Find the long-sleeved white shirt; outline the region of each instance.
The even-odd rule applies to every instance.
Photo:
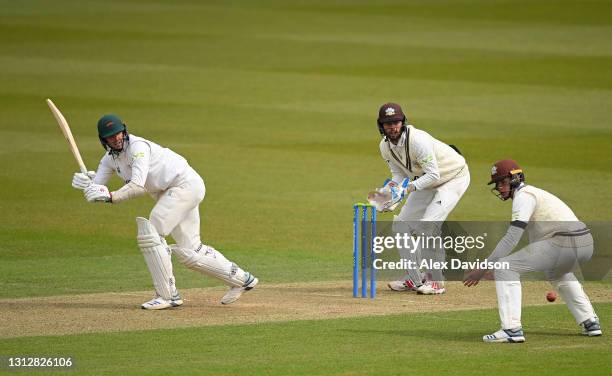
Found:
[[[522,184],[514,193],[512,205],[512,222],[506,234],[500,241],[488,259],[490,261],[496,261],[510,254],[519,242],[524,232],[528,231],[530,243],[553,237],[558,233],[570,233],[581,234],[586,227],[584,223],[580,221],[569,207],[560,199],[547,191],[528,185]]]
[[[399,184],[406,177],[410,178],[417,190],[435,188],[460,175],[466,165],[465,159],[450,146],[436,139],[424,131],[417,129],[411,125],[407,125],[407,128],[395,145],[384,138],[380,142],[380,151],[383,158],[388,164],[392,175],[392,180]],[[408,149],[408,158],[406,158],[406,149]],[[406,139],[408,135],[408,146]]]
[[[130,134],[129,141],[122,151],[117,155],[106,153],[101,160],[94,179],[94,183],[105,185],[115,172],[126,184],[131,183],[143,188],[149,193],[161,192],[178,183],[185,174],[193,172],[186,160],[180,155],[149,140]]]

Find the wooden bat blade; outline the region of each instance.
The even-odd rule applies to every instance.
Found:
[[[47,99],[46,102],[57,122],[63,134],[69,145],[69,147],[80,168],[81,172],[86,174],[87,170],[79,151],[69,126],[64,116],[50,99]]]

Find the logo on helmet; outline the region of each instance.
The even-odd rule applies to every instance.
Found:
[[[491,173],[491,175],[496,175],[497,173],[497,166],[494,165],[492,168]]]
[[[386,107],[385,114],[387,116],[394,116],[396,113],[394,108],[390,107],[388,107],[387,109]]]
[[[112,121],[110,121],[108,122],[104,125],[108,128],[112,127],[114,124],[114,122]]]

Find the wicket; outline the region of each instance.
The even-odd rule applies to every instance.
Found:
[[[367,298],[367,276],[368,268],[370,271],[370,298],[375,298],[376,294],[376,271],[374,267],[374,262],[376,258],[373,245],[374,239],[376,235],[376,211],[375,207],[369,204],[357,203],[353,206],[354,211],[353,224],[353,297],[357,298],[359,294],[359,270],[361,267],[361,298]],[[371,211],[370,225],[368,230],[368,207]]]

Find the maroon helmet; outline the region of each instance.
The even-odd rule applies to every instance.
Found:
[[[487,185],[496,184],[506,178],[510,178],[510,187],[512,191],[519,187],[521,183],[525,181],[523,171],[516,161],[509,159],[496,162],[493,166],[491,172],[491,180]],[[499,194],[495,194],[503,200],[507,200],[505,199]],[[497,187],[493,187],[491,191],[497,190]]]
[[[405,124],[407,120],[400,105],[395,103],[385,103],[380,107],[377,122],[380,133],[384,135],[384,130],[382,125],[385,123],[401,121]]]

